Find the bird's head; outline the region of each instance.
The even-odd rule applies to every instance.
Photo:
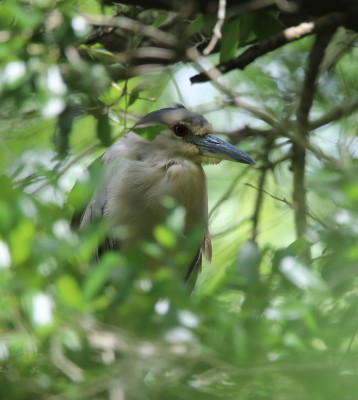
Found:
[[[141,119],[133,128],[134,131],[139,131],[146,136],[153,136],[156,146],[167,152],[172,156],[178,155],[200,163],[218,163],[222,160],[227,160],[247,164],[254,164],[255,162],[250,156],[243,151],[229,143],[213,135],[213,130],[212,126],[202,115],[188,110],[183,105],[178,105],[174,107],[164,108],[150,113]]]

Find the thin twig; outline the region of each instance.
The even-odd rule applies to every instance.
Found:
[[[260,175],[258,185],[258,189],[253,213],[252,218],[252,225],[251,236],[253,241],[255,242],[257,238],[258,232],[258,228],[260,215],[262,210],[263,196],[263,190],[265,185],[268,169],[263,167]],[[263,160],[265,164],[269,164],[269,155],[271,150],[274,143],[274,139],[267,137],[265,141],[263,156]]]
[[[95,26],[106,27],[114,27],[142,34],[162,44],[169,46],[174,46],[174,47],[178,44],[178,40],[172,35],[157,28],[153,26],[144,25],[137,21],[124,16],[110,17],[102,16],[98,17],[93,15],[85,14],[81,14],[87,23]]]
[[[320,117],[313,121],[309,122],[309,129],[316,129],[325,125],[332,123],[345,116],[349,115],[358,110],[358,97],[355,97],[347,102],[334,108],[333,108],[326,113]]]
[[[209,219],[211,218],[213,214],[221,205],[223,203],[230,198],[231,195],[235,188],[236,188],[237,184],[240,180],[247,172],[249,167],[246,167],[236,176],[227,190],[223,194],[216,203],[211,210],[209,214]]]
[[[199,55],[193,48],[188,50],[187,56],[194,64],[193,66],[200,70],[206,70],[206,72],[210,78],[213,86],[228,96],[226,101],[227,105],[231,104],[236,106],[250,113],[259,119],[265,122],[271,126],[283,131],[283,127],[280,121],[272,116],[271,114],[253,105],[248,103],[241,99],[223,79],[218,79],[223,77],[222,73],[217,69],[209,63],[208,59],[202,60]],[[205,68],[209,64],[211,68]]]
[[[213,239],[216,238],[226,235],[231,232],[236,231],[240,226],[249,221],[249,220],[250,219],[247,218],[243,219],[239,222],[235,224],[225,228],[225,229],[215,233],[216,232],[210,234]]]
[[[208,55],[211,53],[222,36],[221,31],[225,18],[226,12],[226,0],[219,0],[217,17],[217,21],[213,30],[213,34],[211,39],[209,43],[205,49],[204,48],[203,53],[204,55]]]
[[[87,155],[91,153],[95,150],[101,146],[97,143],[88,147],[82,152],[75,157],[74,157],[60,170],[56,171],[54,178],[56,181],[67,171],[80,160]],[[39,185],[36,189],[32,191],[32,194],[36,194],[40,192],[48,186],[48,181],[44,181],[43,183]],[[58,168],[55,168],[54,170],[54,171]]]
[[[351,350],[355,339],[358,333],[358,327],[356,327],[355,331],[354,331],[352,336],[348,344],[346,351],[344,355],[344,357],[348,356],[348,354],[349,354]]]
[[[249,183],[245,182],[244,185],[252,188],[256,190],[260,190],[265,194],[269,196],[273,199],[283,203],[289,207],[290,209],[295,210],[295,208],[293,204],[289,202],[286,198],[282,198],[277,196],[270,193],[266,190],[265,189],[261,189]],[[306,211],[306,215],[313,220],[320,224],[327,229],[329,229],[329,226],[316,216],[307,210]]]

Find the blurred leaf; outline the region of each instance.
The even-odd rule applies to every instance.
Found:
[[[79,285],[73,277],[67,274],[63,274],[56,282],[56,293],[60,302],[65,305],[75,310],[79,311],[84,309],[85,305]]]
[[[293,257],[287,256],[282,259],[280,266],[280,271],[294,284],[301,289],[305,290],[310,289],[316,290],[321,292],[326,290],[326,286],[319,276],[316,275],[310,271],[306,267],[301,264]]]
[[[12,231],[9,236],[9,242],[10,246],[13,265],[16,266],[26,261],[31,253],[31,243],[34,237],[35,232],[35,228],[33,223],[29,220],[23,219]]]
[[[140,94],[143,90],[143,87],[141,86],[137,86],[131,91],[128,102],[128,107],[129,107],[135,103],[138,98]]]
[[[156,125],[152,126],[136,126],[131,130],[143,137],[144,139],[152,141],[157,135],[167,128],[165,125]]]
[[[80,114],[79,110],[76,108],[71,107],[67,108],[58,116],[56,130],[54,136],[54,142],[56,150],[61,157],[67,154],[69,147],[69,137],[72,130],[73,124],[75,120]]]
[[[260,257],[259,250],[256,242],[252,241],[248,241],[241,246],[238,253],[237,258],[237,268],[239,275],[243,280],[243,284],[251,286],[256,285],[259,281],[259,277]]]
[[[158,243],[166,248],[173,249],[176,245],[177,243],[175,235],[165,226],[163,225],[157,225],[154,229],[154,236],[155,238]]]
[[[97,136],[100,140],[103,146],[107,147],[111,145],[112,142],[111,137],[111,126],[109,120],[108,115],[102,115],[97,118]]]
[[[99,264],[93,269],[89,273],[84,282],[83,291],[83,296],[85,301],[89,301],[95,298],[101,290],[103,290],[104,286],[108,281],[111,271],[116,268],[120,268],[124,265],[123,261],[118,254],[113,254],[109,253],[104,256]]]

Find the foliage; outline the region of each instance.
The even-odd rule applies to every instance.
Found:
[[[315,57],[319,52],[317,37],[303,39],[265,55],[241,71],[237,70],[205,84],[188,86],[189,78],[205,65],[199,55],[193,56],[194,46],[201,52],[207,46],[218,17],[199,2],[163,2],[165,10],[96,2],[7,1],[0,4],[0,94],[1,98],[0,255],[0,388],[5,399],[222,399],[355,399],[357,390],[357,322],[358,214],[356,113],[356,33],[341,28],[329,37],[318,65],[315,86],[306,82]],[[255,170],[227,163],[207,168],[214,253],[213,263],[205,265],[194,293],[189,295],[175,266],[184,255],[175,251],[181,244],[181,209],[169,212],[167,224],[156,228],[157,244],[143,244],[144,258],[133,253],[108,254],[96,265],[90,263],[94,247],[107,230],[103,223],[79,232],[69,222],[84,207],[100,177],[95,164],[87,171],[87,166],[143,113],[181,101],[205,114],[218,130],[258,160]],[[247,45],[276,35],[287,21],[283,11],[251,9],[228,16],[222,28],[223,37],[205,60],[210,66],[231,61]],[[149,257],[159,259],[164,267],[153,273],[144,267]],[[303,115],[311,94],[314,100]]]

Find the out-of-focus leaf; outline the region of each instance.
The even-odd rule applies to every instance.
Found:
[[[34,237],[35,232],[35,228],[33,223],[29,220],[24,219],[13,229],[9,236],[9,241],[11,250],[12,260],[14,266],[21,264],[27,260],[31,253],[31,243]]]
[[[287,256],[282,259],[280,266],[280,271],[295,285],[301,289],[308,290],[306,289],[311,289],[319,291],[323,291],[326,290],[326,286],[319,276],[314,274],[306,267],[301,264],[293,257]]]
[[[69,147],[69,137],[72,130],[73,124],[76,118],[80,115],[80,110],[76,107],[68,107],[58,116],[56,130],[54,136],[54,142],[56,150],[60,156],[64,156],[67,154]]]
[[[111,127],[108,116],[106,115],[102,115],[98,117],[97,122],[97,136],[100,140],[103,146],[107,147],[111,145]]]
[[[132,130],[137,133],[144,138],[151,141],[152,140],[160,133],[167,128],[165,125],[155,125],[153,126],[142,126],[134,127]]]
[[[84,303],[82,293],[80,288],[78,284],[75,279],[71,276],[67,274],[63,274],[56,282],[56,293],[60,302],[65,305],[69,307],[79,311],[84,309]]]
[[[135,103],[135,102],[138,98],[140,94],[140,92],[144,89],[140,87],[136,87],[131,91],[128,102],[128,107],[129,107]]]
[[[240,278],[242,278],[244,284],[247,285],[252,286],[257,284],[259,280],[259,276],[260,256],[258,246],[256,242],[252,241],[247,241],[249,242],[244,243],[239,250],[237,257],[237,268]]]
[[[176,238],[174,234],[167,227],[163,225],[157,225],[154,229],[154,234],[155,238],[159,244],[167,248],[172,249],[174,248],[177,242],[176,243]]]
[[[99,293],[101,291],[108,280],[110,274],[113,269],[123,267],[124,263],[120,256],[116,254],[108,254],[103,257],[98,265],[90,271],[84,282],[83,291],[83,296],[85,301],[90,301],[94,299]]]

